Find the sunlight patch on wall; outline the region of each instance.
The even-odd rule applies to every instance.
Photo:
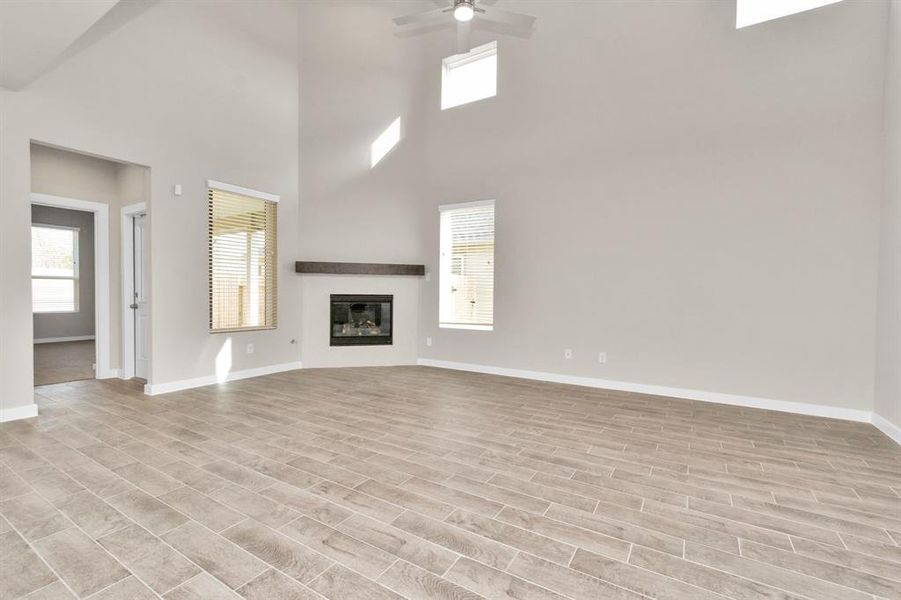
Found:
[[[394,147],[399,142],[401,135],[401,117],[399,116],[387,128],[371,145],[371,168],[376,166]]]
[[[222,383],[226,381],[232,366],[232,345],[231,338],[228,337],[216,357],[215,363],[216,377],[218,383]]]

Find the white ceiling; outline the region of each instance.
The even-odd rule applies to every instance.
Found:
[[[0,86],[13,90],[20,89],[56,65],[69,48],[117,4],[119,0],[84,0],[74,1],[44,0],[5,0],[0,3]]]

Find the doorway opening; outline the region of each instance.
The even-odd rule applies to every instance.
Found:
[[[31,141],[32,262],[32,300],[34,320],[34,347],[35,385],[76,381],[84,379],[131,378],[137,376],[150,380],[149,325],[143,327],[144,337],[138,337],[143,349],[135,362],[133,311],[135,282],[134,241],[137,221],[140,257],[149,256],[147,201],[149,197],[149,168]],[[149,260],[142,259],[138,269],[140,305],[149,324]],[[66,215],[69,220],[53,218],[54,214]],[[68,322],[68,329],[60,327],[61,322]]]
[[[145,203],[137,203],[122,208],[121,218],[123,282],[122,291],[123,304],[122,323],[122,378],[138,378],[146,383],[149,379],[150,363],[149,254],[148,222]]]
[[[95,378],[96,373],[95,298],[95,269],[94,214],[90,212],[39,204],[32,204],[31,245],[32,305],[34,341],[34,385],[43,385]]]

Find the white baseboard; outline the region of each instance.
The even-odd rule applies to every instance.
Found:
[[[874,412],[872,416],[872,424],[894,441],[900,445],[901,445],[901,427],[898,426],[892,423],[880,415]]]
[[[421,358],[416,361],[418,365],[490,374],[542,381],[621,391],[633,392],[730,405],[833,418],[869,423],[873,422],[873,413],[870,411],[738,395],[723,393],[610,380],[545,372],[498,367]]]
[[[286,363],[230,372],[224,378],[220,378],[215,375],[155,384],[145,384],[144,393],[148,395],[156,395],[222,383],[294,370],[302,368],[302,362],[296,362]]]
[[[0,409],[0,423],[36,417],[38,414],[38,405],[33,403],[31,404],[19,407]]]
[[[35,344],[40,344],[64,342],[84,341],[89,340],[95,340],[95,335],[87,335],[85,336],[54,337],[34,339],[33,342]]]
[[[106,371],[98,372],[96,375],[96,379],[105,379],[120,378],[120,369],[107,369]]]

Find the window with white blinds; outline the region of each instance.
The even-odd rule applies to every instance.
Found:
[[[221,332],[276,328],[277,319],[277,197],[217,182],[209,182],[209,326],[211,332]]]
[[[495,222],[494,200],[440,206],[439,327],[493,330]]]
[[[32,245],[32,304],[34,313],[51,313],[78,312],[78,243],[79,229],[52,225],[33,225],[31,229]]]

